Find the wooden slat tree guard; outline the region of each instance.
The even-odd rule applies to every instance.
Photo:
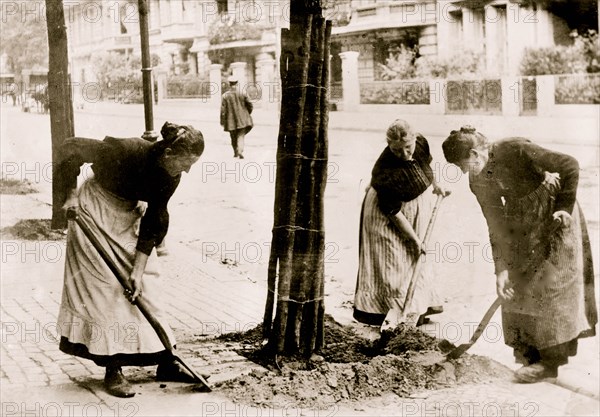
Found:
[[[297,0],[291,2],[290,29],[282,30],[281,58],[280,67],[282,90],[280,125],[278,140],[274,219],[268,274],[268,289],[263,326],[265,337],[269,339],[268,350],[274,354],[301,355],[308,357],[323,346],[324,318],[324,256],[325,238],[323,222],[324,196],[327,174],[328,148],[327,132],[328,120],[329,45],[332,24],[323,17],[320,1]],[[273,318],[273,306],[277,307]]]

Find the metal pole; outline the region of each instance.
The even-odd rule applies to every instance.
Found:
[[[138,0],[139,18],[140,29],[141,47],[142,74],[144,105],[145,127],[146,130],[142,136],[145,139],[153,142],[158,139],[158,134],[154,131],[153,118],[153,96],[152,73],[152,66],[149,45],[148,5],[147,0]]]

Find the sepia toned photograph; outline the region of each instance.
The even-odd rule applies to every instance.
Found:
[[[597,334],[600,297],[600,1],[585,0],[0,0],[0,417],[133,416],[279,417],[298,416],[530,417],[600,416],[600,342]]]

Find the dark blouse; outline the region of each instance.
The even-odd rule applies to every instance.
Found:
[[[67,139],[61,149],[61,157],[58,169],[63,175],[78,176],[80,167],[84,163],[92,163],[95,178],[102,187],[121,198],[134,201],[143,201],[149,203],[141,222],[136,249],[149,255],[154,247],[161,243],[167,233],[169,221],[167,205],[179,183],[181,175],[171,176],[158,164],[161,142],[151,143],[140,138],[118,138],[106,137],[103,141],[79,138]]]
[[[403,202],[411,201],[423,193],[431,184],[433,180],[433,172],[430,165],[432,161],[428,142],[422,135],[418,135],[412,160],[405,161],[395,156],[388,146],[384,150],[375,164],[372,173],[371,185],[376,190],[381,211],[385,214],[396,214],[401,208]]]
[[[471,179],[470,186],[478,201],[488,224],[489,233],[497,272],[507,268],[507,263],[501,254],[509,253],[506,248],[509,226],[504,223],[504,202],[523,197],[536,190],[545,179],[545,172],[556,173],[560,174],[560,189],[555,197],[554,211],[563,210],[571,214],[575,204],[579,175],[579,165],[576,159],[568,155],[546,149],[539,146],[524,138],[508,138],[491,145],[488,162],[479,175]]]

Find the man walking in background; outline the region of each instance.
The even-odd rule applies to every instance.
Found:
[[[232,76],[229,78],[230,90],[223,94],[222,98],[220,118],[220,123],[223,127],[225,131],[229,132],[231,139],[231,143],[234,153],[234,158],[244,159],[243,155],[245,135],[252,129],[253,125],[251,114],[253,106],[247,95],[239,91],[238,80]]]

